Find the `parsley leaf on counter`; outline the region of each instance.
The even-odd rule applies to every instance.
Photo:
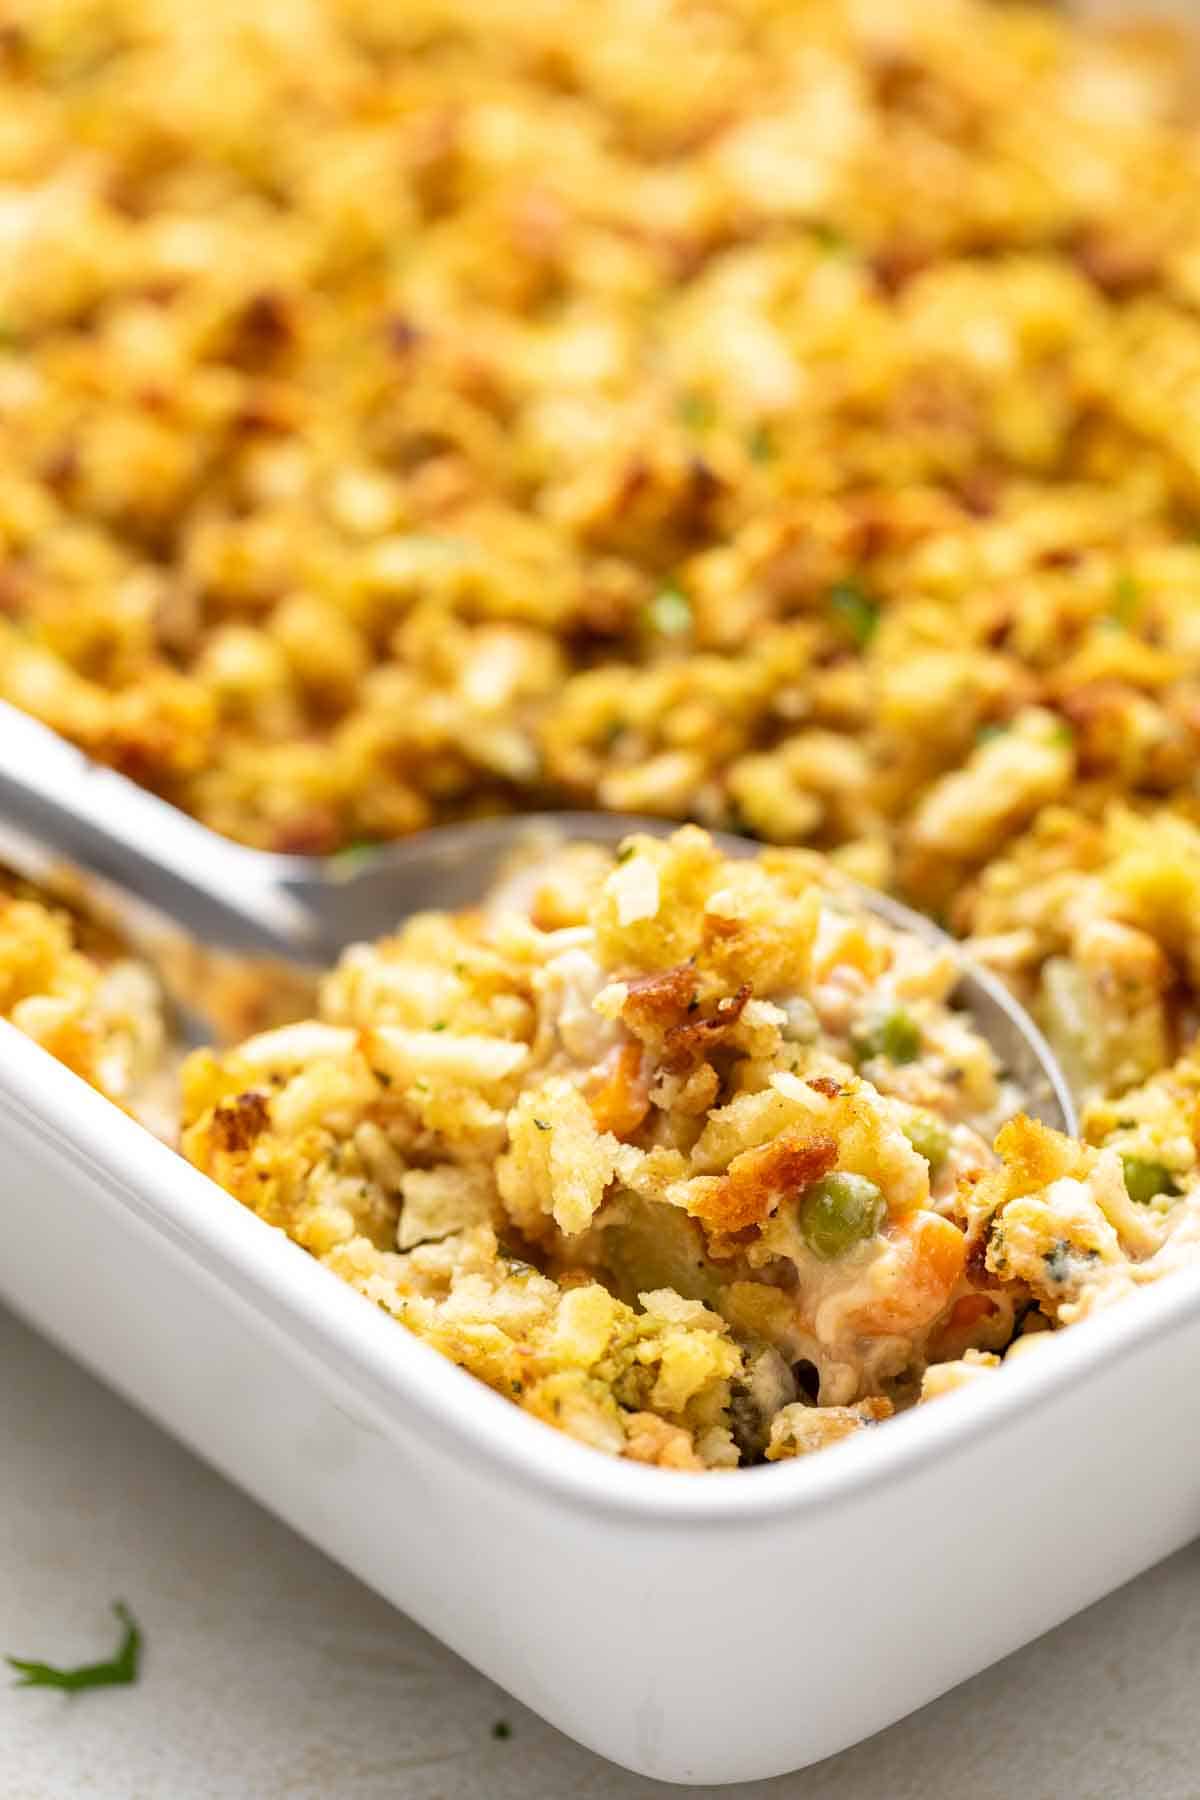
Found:
[[[139,1627],[124,1604],[118,1601],[113,1609],[125,1630],[119,1649],[110,1660],[68,1669],[58,1668],[48,1664],[9,1656],[4,1659],[18,1674],[17,1686],[51,1687],[70,1692],[76,1692],[88,1688],[130,1684],[138,1679],[142,1636]]]

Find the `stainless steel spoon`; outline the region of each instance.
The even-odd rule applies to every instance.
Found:
[[[633,831],[668,832],[672,822],[620,814],[568,812],[488,818],[420,833],[388,846],[318,859],[261,852],[232,843],[114,771],[101,766],[34,719],[0,702],[0,821],[33,846],[109,883],[209,947],[315,965],[331,963],[348,944],[384,935],[417,909],[467,906],[481,898],[494,874],[522,843],[548,831],[562,839],[616,843]],[[853,888],[863,906],[894,925],[953,952],[961,970],[954,1001],[969,1012],[1024,1096],[1028,1110],[1060,1130],[1076,1131],[1075,1109],[1067,1082],[1040,1030],[999,979],[964,955],[960,945],[925,917],[874,889]],[[753,854],[759,847],[749,840],[716,832],[717,842],[730,854]]]

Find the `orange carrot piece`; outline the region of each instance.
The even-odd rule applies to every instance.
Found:
[[[650,1109],[649,1084],[642,1071],[643,1054],[640,1044],[630,1042],[623,1045],[599,1066],[600,1081],[590,1094],[588,1104],[598,1130],[611,1133],[621,1139],[629,1137],[641,1125]]]
[[[964,1234],[950,1221],[933,1212],[918,1210],[892,1223],[887,1234],[897,1249],[894,1285],[873,1295],[854,1315],[857,1326],[866,1336],[914,1333],[932,1322],[945,1307],[964,1272],[966,1252]]]

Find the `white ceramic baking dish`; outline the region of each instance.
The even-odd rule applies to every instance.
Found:
[[[1182,1276],[1075,1330],[1000,1376],[802,1462],[726,1475],[682,1476],[605,1459],[528,1418],[422,1345],[6,1024],[0,1024],[0,1145],[4,1225],[0,1296],[251,1494],[554,1724],[598,1752],[647,1775],[696,1786],[772,1775],[822,1758],[879,1729],[1042,1632],[1182,1544],[1200,1528],[1200,1418],[1193,1387],[1200,1356],[1200,1280]]]

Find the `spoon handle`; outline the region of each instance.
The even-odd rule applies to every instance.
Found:
[[[42,723],[0,701],[0,820],[45,850],[113,884],[187,928],[201,940],[239,951],[304,957],[314,933],[313,916],[284,888],[274,865],[285,861],[225,840],[172,805],[93,760]]]

